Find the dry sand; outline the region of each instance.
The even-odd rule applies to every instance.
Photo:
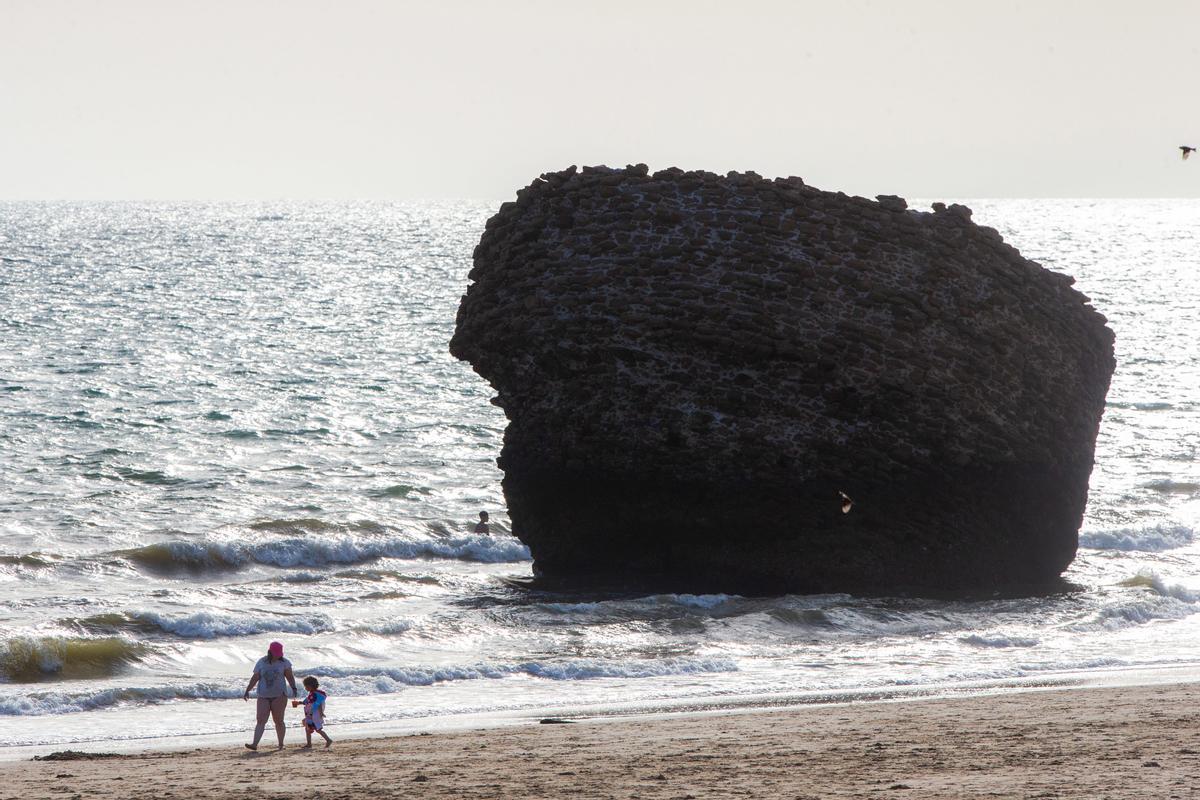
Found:
[[[1200,798],[1200,684],[1148,687],[1071,689],[955,699],[846,705],[757,712],[524,727],[339,741],[329,750],[302,751],[293,742],[285,751],[253,753],[233,748],[137,754],[90,761],[0,763],[0,798],[294,798],[298,800],[357,800],[361,798],[663,798],[972,798]]]

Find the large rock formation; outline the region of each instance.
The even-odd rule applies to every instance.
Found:
[[[487,222],[450,349],[492,384],[510,421],[500,461],[512,525],[546,576],[625,576],[665,589],[775,591],[967,590],[1046,582],[1073,560],[1113,358],[1113,334],[1072,281],[1021,257],[995,230],[972,223],[967,207],[935,205],[932,213],[908,210],[904,199],[882,196],[876,201],[815,190],[796,178],[766,180],[753,173],[656,172],[638,167],[572,169],[539,177]],[[854,501],[846,514],[840,492]]]

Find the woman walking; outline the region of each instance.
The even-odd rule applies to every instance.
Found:
[[[252,743],[248,743],[244,746],[250,750],[257,750],[265,729],[268,716],[273,717],[278,739],[278,748],[283,749],[285,733],[284,714],[286,706],[286,684],[290,685],[293,698],[298,694],[291,663],[283,657],[283,645],[279,642],[271,642],[268,648],[267,655],[256,662],[253,673],[243,697],[247,702],[251,691],[257,686],[257,722]]]

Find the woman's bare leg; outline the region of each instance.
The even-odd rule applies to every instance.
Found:
[[[256,749],[264,733],[267,720],[271,713],[271,700],[267,698],[258,698],[256,708],[256,725],[252,744],[248,746],[251,750]]]
[[[283,749],[286,728],[285,727],[284,714],[286,707],[286,697],[281,696],[277,698],[272,698],[270,705],[270,713],[274,720],[278,741],[279,748]]]

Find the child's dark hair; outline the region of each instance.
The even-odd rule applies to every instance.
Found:
[[[317,678],[313,676],[308,676],[303,679],[302,683],[306,687],[314,689],[319,687],[319,682]]]

